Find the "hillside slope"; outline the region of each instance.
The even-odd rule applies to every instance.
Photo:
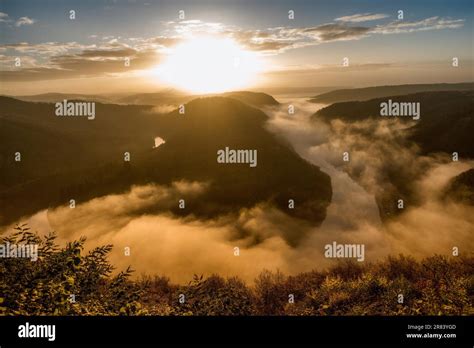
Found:
[[[474,83],[470,82],[468,83],[448,84],[444,83],[436,84],[424,84],[402,85],[379,86],[363,88],[345,89],[341,89],[332,91],[315,96],[309,101],[316,103],[330,104],[339,102],[356,101],[364,101],[377,98],[410,94],[422,92],[439,91],[453,91],[474,90]]]
[[[474,143],[472,135],[474,131],[474,91],[452,91],[450,92],[428,92],[374,99],[362,102],[357,101],[337,103],[333,104],[318,111],[313,117],[327,121],[338,119],[348,122],[353,122],[371,119],[378,121],[384,119],[380,115],[380,104],[390,99],[394,102],[420,102],[421,118],[407,132],[408,139],[412,140],[420,146],[424,154],[439,151],[449,153],[455,151],[464,156],[474,158]],[[398,117],[401,122],[411,122],[413,118],[407,117]]]
[[[82,144],[87,144],[95,121],[103,125],[100,129],[103,137],[95,138],[95,142],[81,148],[81,154],[96,161],[95,165],[63,167],[60,159],[50,159],[49,169],[42,173],[28,164],[31,148],[36,145],[37,158],[48,157],[60,145],[66,159],[83,163],[81,158],[72,159],[68,157],[79,149],[77,144],[68,144],[64,136],[62,143],[43,144],[39,139],[47,135],[40,132],[36,137],[29,137],[26,130],[20,141],[31,146],[25,150],[23,165],[27,166],[28,180],[14,182],[0,192],[0,205],[7,207],[2,212],[3,222],[11,221],[45,208],[65,204],[72,196],[79,202],[112,193],[124,192],[134,185],[154,183],[167,185],[180,180],[209,182],[209,190],[195,202],[187,201],[187,205],[193,209],[173,210],[174,214],[192,214],[206,218],[235,212],[244,207],[251,207],[260,202],[269,202],[290,215],[318,224],[325,218],[326,208],[331,200],[331,186],[329,176],[299,157],[294,151],[266,130],[264,125],[268,117],[262,112],[233,98],[219,97],[208,97],[194,100],[185,105],[185,115],[180,114],[177,110],[168,114],[151,114],[149,108],[111,105],[103,105],[100,113],[94,121],[83,120],[84,132],[79,132],[81,122],[54,119],[50,122],[77,122],[77,132],[67,133]],[[217,164],[217,151],[226,147],[233,149],[246,149],[257,150],[257,165],[254,169],[247,164]],[[49,110],[42,117],[49,117],[51,104],[32,104],[33,109],[24,108],[25,116],[35,114],[42,108]],[[162,138],[167,142],[157,148],[151,146],[151,134]],[[133,143],[131,162],[123,162],[123,151]],[[10,161],[3,164],[11,174],[16,171],[15,164]],[[295,199],[295,209],[288,209],[288,199]],[[105,151],[99,154],[99,149],[104,147],[113,151],[112,155]],[[107,132],[107,123],[112,129]],[[116,141],[112,146],[110,138]],[[11,150],[15,147],[10,145],[7,149]],[[127,134],[131,137],[119,138]]]

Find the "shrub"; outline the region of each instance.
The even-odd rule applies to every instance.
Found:
[[[0,244],[36,244],[38,248],[38,261],[33,261],[23,258],[0,258],[0,300],[2,304],[2,315],[126,315],[143,313],[139,301],[141,290],[136,284],[128,279],[132,272],[130,268],[111,278],[113,267],[107,260],[107,256],[111,250],[111,245],[97,247],[84,256],[83,251],[85,238],[69,243],[61,250],[55,243],[56,236],[51,233],[43,237],[32,231],[25,225],[15,227],[16,232],[9,236],[0,239]]]
[[[170,279],[162,276],[146,277],[134,280],[130,278],[133,271],[129,268],[113,276],[114,268],[107,259],[113,246],[105,245],[84,253],[85,238],[73,241],[61,248],[55,243],[56,237],[52,232],[42,237],[32,231],[25,225],[15,227],[15,232],[0,239],[0,244],[38,244],[38,260],[34,262],[23,258],[0,258],[0,315],[238,315],[473,315],[474,277],[474,258],[470,256],[448,257],[436,255],[420,261],[401,255],[370,264],[350,262],[339,262],[327,270],[307,272],[288,277],[280,272],[263,271],[256,279],[254,285],[250,286],[236,277],[226,278],[216,275],[205,278],[197,275],[186,285],[171,284]],[[403,302],[399,304],[398,297],[403,294]],[[288,300],[291,293],[294,297],[294,303]]]

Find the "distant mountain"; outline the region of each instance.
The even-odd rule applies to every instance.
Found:
[[[153,105],[157,106],[170,105],[178,106],[186,103],[194,99],[202,97],[223,96],[231,97],[237,99],[250,105],[259,107],[267,105],[275,105],[279,103],[271,96],[267,94],[256,92],[242,91],[230,92],[219,94],[200,95],[186,94],[186,93],[170,89],[154,93],[148,93],[134,94],[113,99],[112,101],[117,104],[138,105]]]
[[[142,105],[165,106],[177,107],[201,96],[194,95],[171,89],[167,89],[159,92],[131,94],[129,95],[105,95],[54,93],[48,93],[35,95],[19,96],[4,96],[24,101],[51,103],[60,102],[64,100],[76,100],[93,101],[107,104],[130,105]],[[206,96],[224,96],[231,97],[253,106],[260,107],[270,105],[277,105],[278,103],[272,96],[264,93],[247,91],[236,91],[218,94],[203,95]]]
[[[380,104],[390,99],[394,102],[420,102],[421,116],[419,121],[407,131],[407,137],[418,144],[425,154],[438,151],[450,153],[456,151],[462,156],[474,158],[474,142],[472,134],[474,134],[474,91],[466,91],[460,92],[452,91],[450,92],[430,92],[411,94],[403,96],[393,96],[360,102],[348,102],[336,103],[319,110],[313,117],[329,121],[333,119],[339,119],[350,122],[359,121],[370,118],[376,120],[381,120],[380,111]],[[412,121],[411,117],[400,117],[402,121]]]
[[[53,104],[28,103],[8,98],[1,98],[2,141],[7,145],[2,148],[2,172],[7,173],[8,179],[0,191],[1,218],[3,223],[14,220],[44,208],[60,205],[74,196],[79,203],[95,197],[127,191],[131,185],[148,183],[169,184],[178,180],[209,182],[209,189],[197,202],[190,197],[186,205],[193,208],[185,211],[176,208],[175,214],[190,214],[210,218],[223,214],[234,213],[245,207],[251,207],[260,202],[269,202],[290,215],[318,224],[323,221],[332,193],[329,176],[299,157],[297,153],[265,129],[266,114],[232,97],[208,97],[194,100],[186,104],[184,116],[176,110],[168,114],[152,113],[152,107],[97,104],[97,118],[91,122],[83,118],[67,119],[54,116]],[[257,166],[253,169],[247,164],[217,164],[217,151],[226,147],[233,149],[257,149]],[[167,143],[152,149],[153,136],[162,137]],[[22,152],[22,162],[13,162],[13,153],[19,148]],[[132,161],[124,164],[123,151],[131,151]],[[295,209],[288,209],[288,199],[295,200]],[[21,120],[17,128],[14,120]],[[287,236],[290,241],[298,236]]]
[[[19,100],[37,102],[54,103],[59,102],[65,99],[70,100],[74,99],[79,100],[94,101],[106,103],[113,101],[109,97],[98,95],[78,94],[56,93],[46,93],[42,94],[21,96],[14,96],[12,97]]]
[[[244,91],[238,91],[219,94],[213,94],[201,96],[186,94],[174,91],[164,91],[166,92],[136,94],[116,99],[116,103],[123,104],[150,105],[180,105],[197,98],[204,97],[222,96],[234,98],[252,106],[260,107],[270,105],[276,105],[279,103],[271,96],[264,93]]]
[[[450,182],[446,190],[445,194],[445,198],[449,198],[454,200],[465,204],[474,205],[474,168],[466,171],[453,178]]]
[[[238,100],[253,106],[259,107],[266,106],[278,105],[279,103],[270,95],[263,93],[243,91],[233,92],[223,93],[222,96],[226,97],[230,97]]]
[[[121,104],[148,105],[178,105],[183,104],[195,98],[193,95],[178,91],[170,89],[162,91],[151,93],[143,93],[135,94],[124,96],[114,99],[114,103]]]
[[[448,83],[430,84],[396,85],[390,86],[378,86],[365,88],[347,89],[341,89],[332,91],[318,95],[309,100],[314,103],[330,104],[338,102],[357,101],[364,101],[376,98],[392,96],[396,96],[416,93],[420,92],[441,91],[455,91],[474,90],[474,82],[468,82],[469,83],[446,84]]]
[[[339,90],[344,88],[344,86],[314,86],[312,87],[260,87],[257,91],[263,92],[269,94],[273,96],[282,97],[308,97],[324,93],[335,90]]]
[[[70,100],[77,100],[94,101],[103,103],[107,103],[133,105],[178,105],[186,102],[194,98],[192,95],[189,95],[182,92],[170,89],[167,89],[159,92],[147,93],[138,93],[126,95],[121,94],[115,95],[102,95],[84,94],[62,93],[47,93],[35,95],[17,96],[5,96],[8,97],[12,97],[19,100],[37,102],[56,103],[65,99]]]

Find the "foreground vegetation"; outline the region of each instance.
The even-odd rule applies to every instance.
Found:
[[[0,258],[0,315],[473,315],[474,275],[474,256],[451,257],[435,256],[419,261],[403,256],[391,257],[374,264],[351,262],[342,262],[325,271],[313,271],[291,276],[286,276],[278,272],[263,271],[251,286],[236,278],[224,278],[218,275],[207,277],[197,276],[187,285],[172,285],[167,277],[157,276],[131,280],[131,268],[112,276],[113,267],[106,258],[113,246],[109,245],[96,248],[87,253],[83,252],[85,238],[72,242],[60,249],[55,243],[55,235],[51,234],[41,237],[24,226],[18,226],[15,233],[0,240],[0,244],[38,244],[39,259],[35,262],[19,258]]]

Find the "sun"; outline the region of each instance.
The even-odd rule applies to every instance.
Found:
[[[174,47],[165,60],[156,70],[159,79],[178,88],[189,92],[203,94],[224,92],[248,87],[256,82],[258,74],[261,70],[261,62],[258,56],[253,52],[247,51],[230,39],[226,38],[202,37],[190,38]]]

